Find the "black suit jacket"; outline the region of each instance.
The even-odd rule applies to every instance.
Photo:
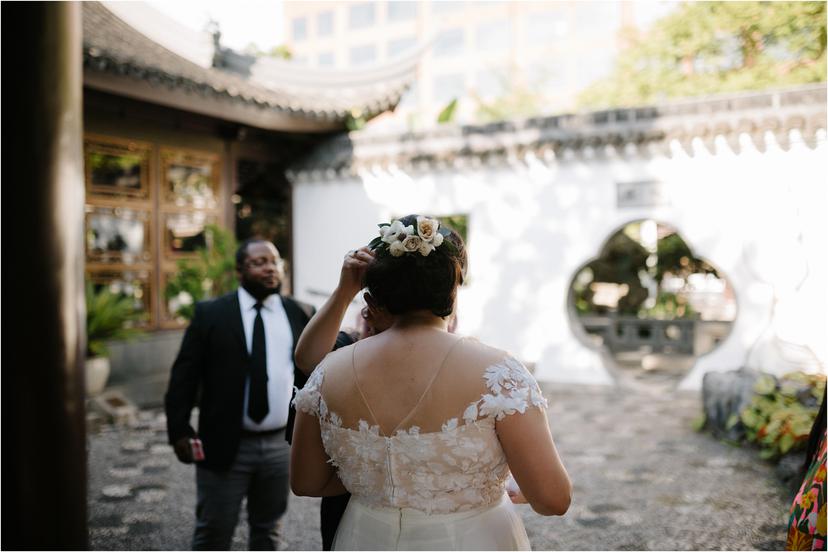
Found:
[[[243,424],[244,388],[249,369],[249,360],[237,291],[215,299],[198,303],[192,321],[185,333],[179,353],[173,365],[165,402],[169,442],[173,445],[179,438],[196,436],[196,432],[190,423],[191,411],[197,402],[199,408],[198,435],[203,444],[205,459],[200,465],[213,470],[226,470],[232,465],[238,450]],[[286,297],[281,298],[293,335],[294,350],[303,329],[315,311],[313,307]],[[308,378],[294,367],[295,386],[301,388]],[[291,437],[295,412],[291,407],[286,430],[287,439]]]

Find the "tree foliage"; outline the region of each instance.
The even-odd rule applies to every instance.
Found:
[[[826,3],[809,2],[687,2],[656,22],[646,33],[637,34],[629,32],[625,38],[630,46],[620,54],[611,75],[592,84],[580,94],[578,101],[581,107],[592,108],[638,105],[673,98],[753,90],[826,81]]]

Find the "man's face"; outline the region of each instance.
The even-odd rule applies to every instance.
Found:
[[[278,251],[271,242],[251,242],[246,249],[247,256],[239,270],[240,284],[258,299],[279,292],[282,280],[282,261]]]

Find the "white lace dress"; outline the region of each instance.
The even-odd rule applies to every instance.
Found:
[[[486,368],[483,376],[488,392],[458,411],[458,416],[445,421],[441,431],[423,432],[415,425],[389,436],[382,436],[379,426],[360,420],[356,428],[343,427],[342,418],[328,408],[321,390],[325,375],[325,361],[316,369],[294,400],[298,410],[318,417],[324,447],[342,482],[352,496],[337,533],[333,548],[344,550],[451,550],[529,550],[530,546],[521,520],[505,493],[504,485],[510,471],[495,431],[495,421],[532,407],[546,408],[546,403],[535,380],[522,364],[510,356]]]

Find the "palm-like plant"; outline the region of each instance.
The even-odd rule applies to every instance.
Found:
[[[86,281],[86,301],[87,357],[108,356],[107,340],[124,340],[133,338],[143,333],[139,329],[129,324],[140,319],[141,313],[135,309],[130,298],[110,291],[106,286],[96,290],[91,282]]]

